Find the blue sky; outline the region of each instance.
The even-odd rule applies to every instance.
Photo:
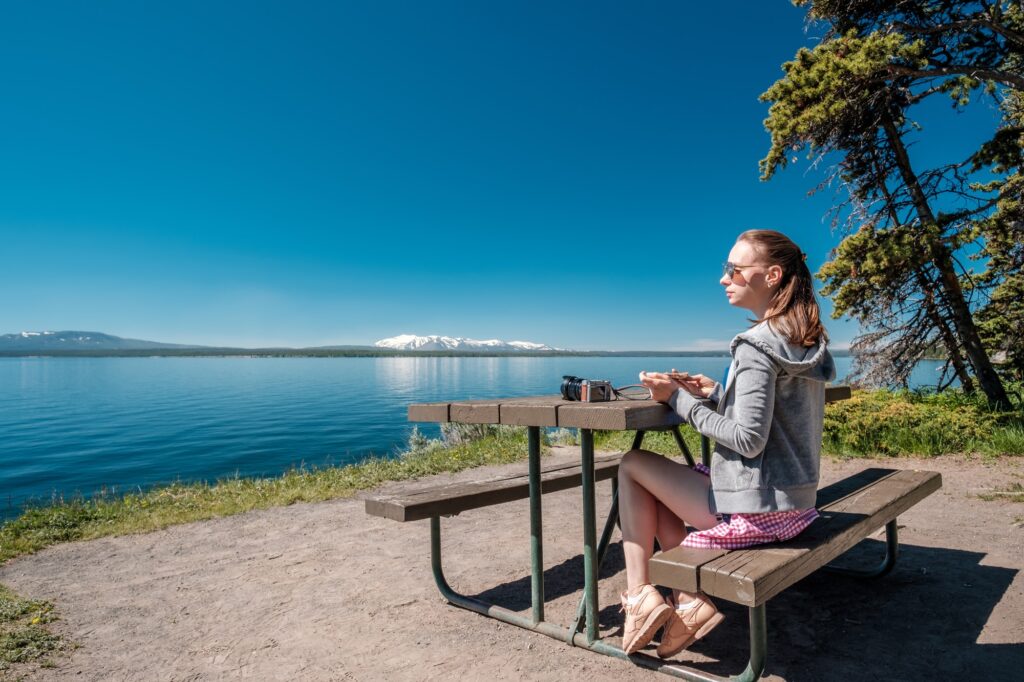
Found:
[[[4,106],[0,108],[0,235],[4,285],[0,290],[0,333],[44,329],[83,329],[162,341],[246,346],[360,344],[403,333],[532,340],[580,350],[720,348],[745,325],[746,312],[729,307],[718,283],[721,265],[738,232],[754,227],[784,230],[802,246],[814,271],[837,242],[823,216],[834,199],[832,190],[806,195],[824,177],[801,161],[769,183],[759,182],[757,163],[769,147],[759,95],[780,75],[780,64],[817,37],[791,3],[569,2],[206,2],[17,3],[7,6],[0,34]],[[833,340],[844,345],[857,333],[853,322],[831,321]]]

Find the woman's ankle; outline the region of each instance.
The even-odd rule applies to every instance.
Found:
[[[677,607],[683,605],[685,605],[701,598],[703,594],[699,592],[691,593],[680,590],[673,590],[672,594],[673,602],[673,606]]]
[[[626,594],[629,596],[634,596],[638,594],[646,587],[652,583],[636,583],[631,586],[627,585]]]

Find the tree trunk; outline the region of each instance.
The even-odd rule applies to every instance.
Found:
[[[973,394],[975,389],[972,379],[965,365],[955,336],[943,317],[934,301],[930,289],[931,283],[927,279],[924,274],[919,271],[914,271],[919,285],[925,294],[926,306],[926,313],[939,332],[950,359],[951,363],[964,391],[969,394]]]
[[[939,274],[939,282],[950,307],[953,322],[968,359],[974,370],[980,387],[993,407],[1005,410],[1012,410],[1012,404],[984,348],[965,298],[947,246],[939,239],[932,239],[927,246],[931,259]],[[918,218],[922,225],[935,225],[937,221],[910,163],[908,154],[889,112],[883,112],[882,123],[889,143],[896,157],[897,166],[911,196]]]

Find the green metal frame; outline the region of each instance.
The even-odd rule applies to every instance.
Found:
[[[738,676],[722,677],[684,666],[669,663],[645,654],[626,655],[623,650],[600,639],[598,631],[598,569],[604,559],[618,516],[617,482],[613,479],[612,503],[599,543],[596,537],[596,525],[593,430],[580,429],[584,526],[584,587],[575,622],[570,628],[544,621],[543,545],[540,467],[540,428],[532,426],[528,429],[531,548],[531,616],[527,618],[511,610],[456,592],[446,580],[442,566],[440,517],[430,517],[431,541],[431,564],[435,582],[444,599],[457,606],[602,654],[628,660],[640,666],[693,682],[753,682],[761,677],[766,665],[767,643],[766,604],[749,607],[750,656],[746,668]],[[879,567],[868,570],[856,570],[828,565],[825,569],[856,577],[880,577],[891,571],[898,554],[897,522],[893,520],[886,525],[886,555]],[[672,427],[677,443],[691,467],[694,461],[677,427]],[[701,460],[708,465],[710,458],[710,445],[707,438],[701,437]],[[634,449],[641,447],[645,432],[637,431],[633,444]]]
[[[897,520],[893,519],[886,524],[886,550],[883,560],[878,566],[868,569],[853,569],[830,564],[824,566],[821,570],[857,578],[879,578],[888,574],[894,567],[898,557],[898,537]]]
[[[675,677],[696,682],[752,682],[759,678],[764,669],[766,646],[765,605],[750,608],[750,631],[751,655],[746,669],[739,675],[726,678],[702,672],[692,668],[668,663],[660,659],[644,654],[626,655],[622,649],[595,637],[591,639],[587,634],[547,621],[536,621],[505,608],[456,592],[448,583],[444,575],[441,560],[440,517],[432,517],[430,521],[431,533],[431,563],[435,582],[443,597],[452,604],[494,619],[548,636],[563,641],[570,641],[572,645],[624,660]]]

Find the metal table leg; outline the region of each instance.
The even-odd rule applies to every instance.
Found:
[[[678,426],[673,426],[672,431],[673,435],[677,444],[685,458],[689,466],[693,467],[695,463],[692,455],[682,435]],[[703,459],[703,453],[702,455],[702,461]]]
[[[584,594],[586,601],[586,636],[588,644],[598,640],[598,597],[597,592],[598,574],[596,526],[594,454],[593,430],[589,429],[580,429],[583,512],[584,530]]]
[[[540,438],[539,427],[531,426],[528,429],[528,469],[530,512],[531,544],[531,583],[532,617],[535,624],[544,620],[544,580],[541,485],[540,476]]]
[[[605,523],[597,549],[597,568],[598,574],[603,563],[610,540],[615,527],[619,523],[618,490],[618,479],[612,478],[612,500],[608,516]],[[575,633],[579,632],[585,622],[587,597],[585,592],[580,599],[574,624],[570,629],[567,638],[568,644],[572,645]],[[634,436],[631,449],[635,450],[641,448],[646,431],[637,430]]]

